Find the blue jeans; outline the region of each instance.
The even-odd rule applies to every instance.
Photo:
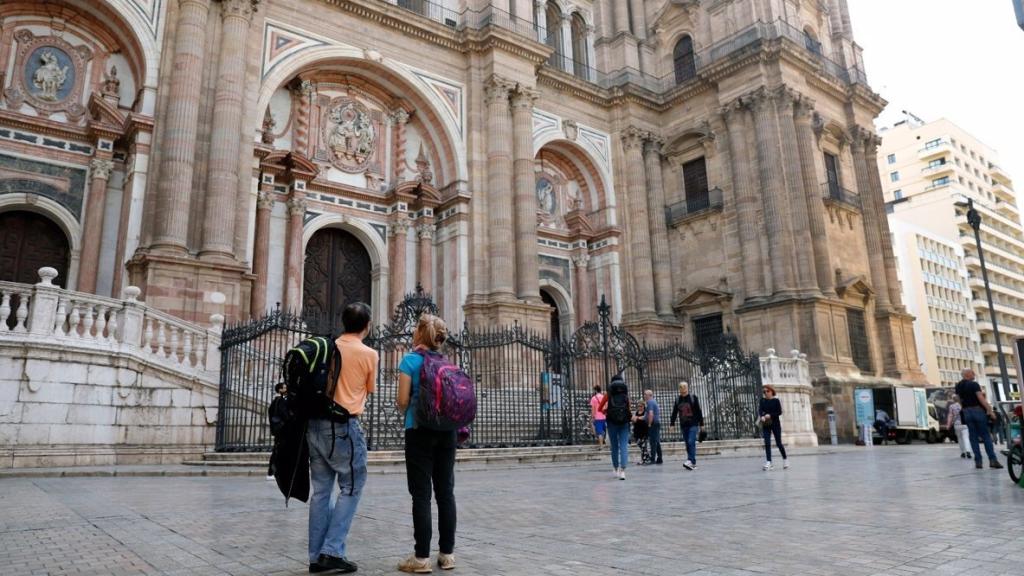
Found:
[[[617,469],[621,468],[626,469],[628,465],[629,424],[617,424],[609,422],[607,425],[613,468]]]
[[[657,421],[650,425],[649,434],[649,440],[651,461],[655,463],[661,463],[663,460],[660,433],[661,423]]]
[[[691,463],[696,463],[696,448],[699,426],[695,425],[682,427],[682,436],[686,446],[687,458]]]
[[[346,557],[346,540],[367,478],[367,453],[366,442],[357,419],[352,419],[346,424],[333,424],[328,420],[314,419],[309,422],[307,433],[310,455],[310,472],[312,491],[309,503],[309,555],[310,563],[316,562],[321,553],[336,557]],[[335,481],[341,491],[332,502],[332,491]]]
[[[980,408],[971,407],[963,410],[963,417],[968,428],[970,441],[976,463],[982,463],[982,458],[979,446],[979,439],[984,442],[986,452],[990,462],[998,461],[994,449],[992,439],[989,429],[989,424],[987,415],[984,410]]]

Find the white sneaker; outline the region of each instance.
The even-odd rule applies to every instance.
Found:
[[[769,471],[773,470],[773,466],[771,462],[769,461],[764,464],[763,469],[765,471]]]
[[[620,479],[618,480],[626,480],[626,476],[625,469],[620,469],[618,478]]]
[[[698,467],[696,463],[691,463],[691,468],[692,470],[696,470]]]
[[[437,563],[439,567],[443,570],[450,570],[455,568],[455,559],[454,554],[449,554],[439,553]]]
[[[687,470],[692,470],[695,468],[695,464],[688,460],[683,463],[684,468],[689,469]]]
[[[790,466],[788,459],[784,459],[783,469],[788,469]]]
[[[614,470],[613,468],[613,477],[617,479],[620,475],[620,470],[619,468],[615,468]]]

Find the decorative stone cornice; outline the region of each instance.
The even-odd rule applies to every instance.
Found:
[[[91,177],[105,180],[109,178],[109,176],[113,169],[113,162],[110,160],[95,158],[90,162]]]
[[[875,136],[873,132],[861,126],[854,126],[849,129],[849,137],[852,149],[856,152],[863,152],[867,147],[869,140],[873,140]]]
[[[232,17],[244,19],[247,23],[250,22],[253,15],[262,0],[221,0],[222,6],[221,15],[224,20]]]

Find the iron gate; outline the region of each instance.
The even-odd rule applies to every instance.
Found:
[[[502,447],[576,444],[593,440],[590,403],[593,385],[605,386],[613,375],[622,373],[636,402],[640,401],[643,389],[652,389],[666,419],[677,394],[678,383],[684,379],[701,400],[710,439],[756,438],[755,420],[761,380],[758,356],[744,354],[734,338],[728,336],[710,353],[694,352],[678,343],[643,345],[625,329],[611,322],[610,308],[602,297],[597,320],[583,325],[567,340],[557,341],[519,326],[470,331],[466,328],[451,333],[443,351],[476,380],[479,409],[470,440],[471,447]],[[300,317],[277,309],[261,319],[228,327],[222,335],[222,363],[216,445],[218,451],[267,451],[273,446],[266,415],[285,352],[307,336],[331,332],[320,318]],[[375,328],[365,341],[381,355],[375,393],[369,397],[362,420],[370,450],[399,449],[404,445],[403,419],[395,407],[399,362],[411,350],[412,333],[420,314],[439,312],[431,298],[420,290],[407,296],[387,325]]]

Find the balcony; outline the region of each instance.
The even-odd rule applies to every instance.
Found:
[[[946,180],[930,184],[924,188],[924,192],[927,192],[944,188],[946,188],[954,184],[954,180],[946,178]]]
[[[1009,185],[1011,181],[1009,174],[998,165],[997,164],[989,163],[988,168],[991,178]]]
[[[1014,191],[1012,190],[1006,185],[993,179],[992,184],[992,192],[1004,200],[1012,203],[1016,202]]]
[[[851,191],[842,187],[838,183],[832,182],[825,182],[821,184],[822,196],[826,202],[837,204],[844,207],[858,211],[862,208],[861,200],[859,196]]]
[[[717,187],[708,190],[707,195],[697,196],[666,206],[665,211],[666,222],[669,227],[677,227],[682,224],[717,212],[721,212],[724,206],[722,190]]]
[[[922,176],[929,177],[938,177],[945,174],[952,174],[954,171],[954,164],[950,162],[946,162],[939,164],[923,168],[921,171]]]
[[[951,142],[945,138],[936,142],[929,143],[918,151],[918,158],[921,160],[928,160],[953,151],[953,146]]]

